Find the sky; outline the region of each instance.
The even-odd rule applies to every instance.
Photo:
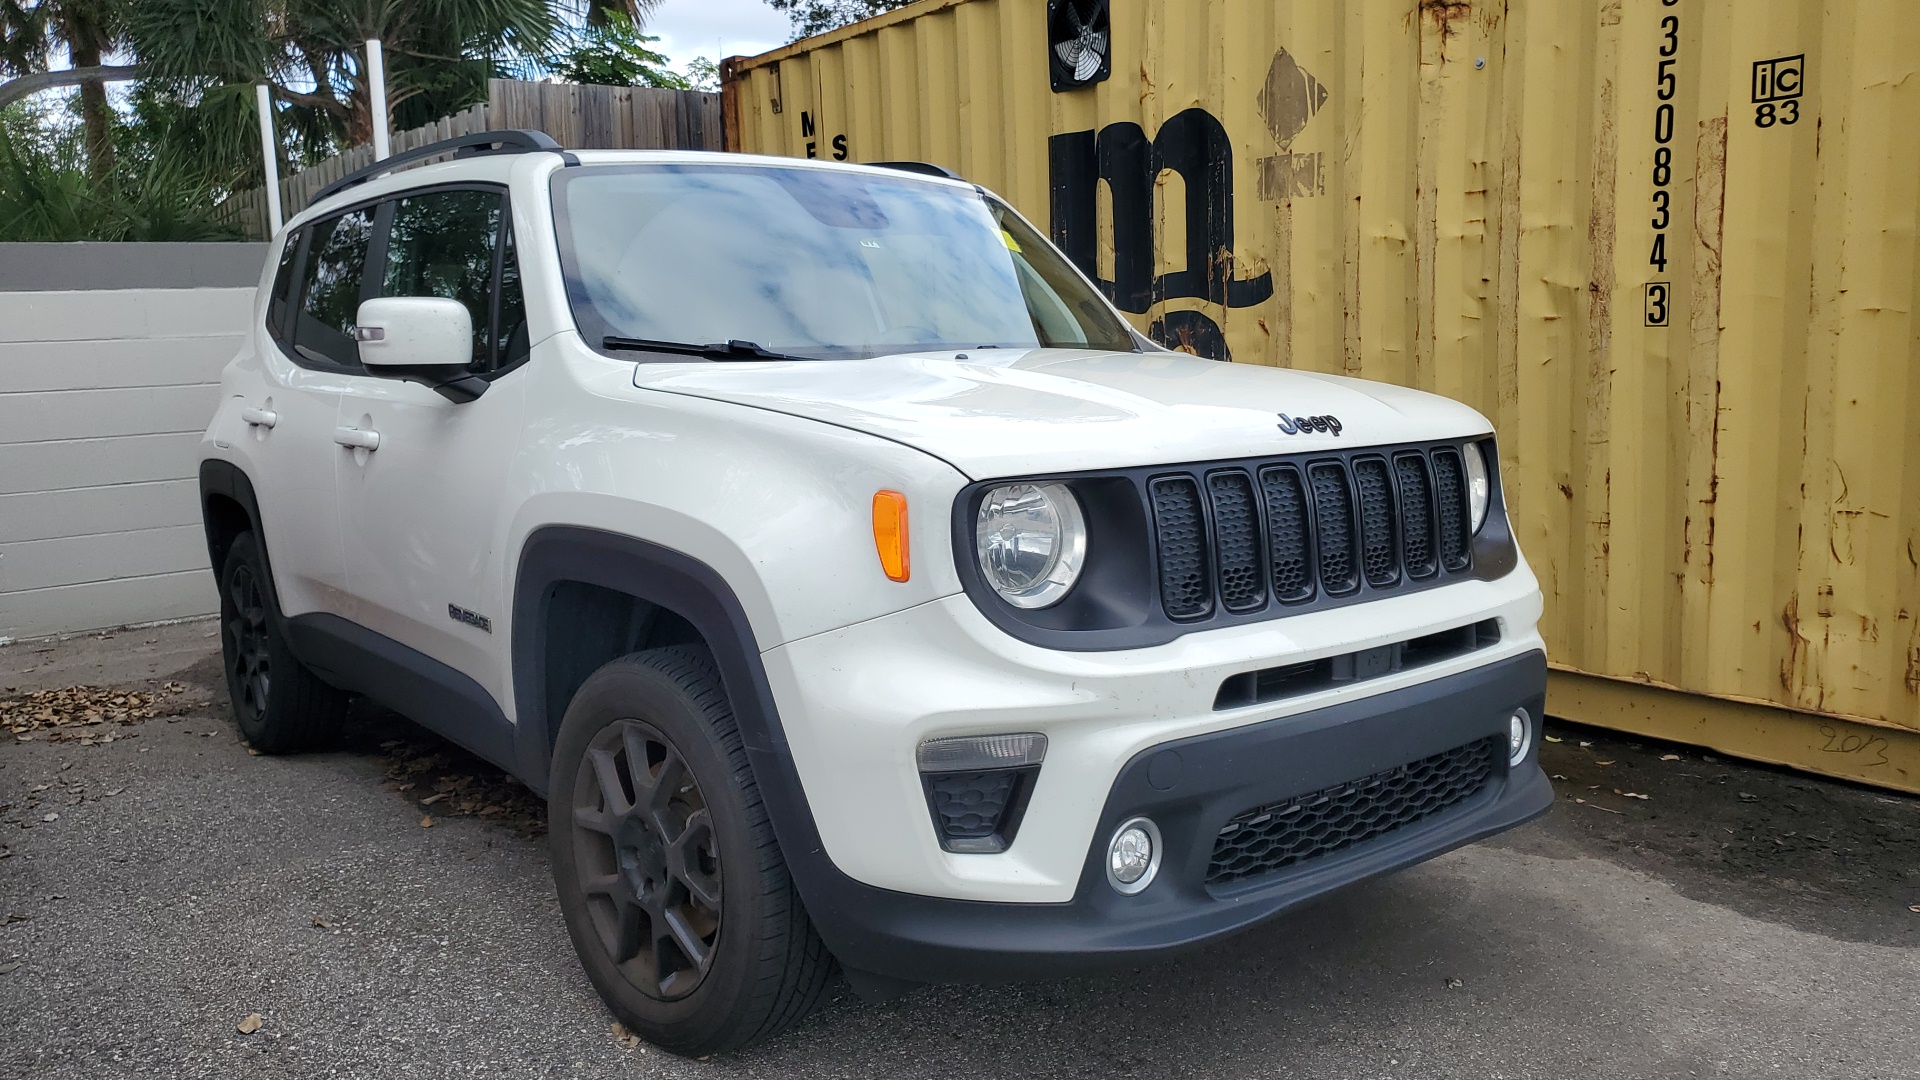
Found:
[[[755,55],[785,45],[793,35],[788,16],[771,8],[762,0],[665,0],[649,14],[643,31],[663,39],[653,47],[671,59],[673,68],[682,68],[697,55],[717,61],[729,55]]]

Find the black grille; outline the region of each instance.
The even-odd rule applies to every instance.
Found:
[[[1298,470],[1290,466],[1268,468],[1261,473],[1261,484],[1265,496],[1269,554],[1273,593],[1283,603],[1297,603],[1311,599],[1315,592],[1314,577],[1310,568],[1309,515],[1302,479]]]
[[[1360,512],[1362,563],[1367,582],[1376,587],[1390,586],[1398,580],[1399,570],[1394,538],[1395,504],[1393,484],[1384,458],[1366,457],[1353,461],[1353,471]]]
[[[1338,596],[1354,591],[1359,585],[1354,552],[1356,536],[1352,495],[1346,468],[1334,461],[1310,465],[1309,472],[1317,530],[1316,538],[1319,557],[1320,585],[1326,593]]]
[[[942,849],[964,853],[996,853],[1005,850],[1016,834],[1037,768],[1023,768],[944,773],[923,772],[921,776]]]
[[[1207,479],[1213,514],[1216,559],[1221,603],[1228,612],[1251,611],[1264,603],[1266,590],[1262,571],[1257,504],[1250,477],[1238,470],[1213,473]]]
[[[992,836],[996,831],[1004,811],[1014,790],[1017,775],[1012,769],[995,771],[936,774],[930,775],[929,787],[943,837],[951,839],[977,839]]]
[[[1230,820],[1218,835],[1206,877],[1208,887],[1222,886],[1269,874],[1312,858],[1337,852],[1421,821],[1476,796],[1493,780],[1506,744],[1504,737],[1496,735],[1388,770],[1325,789],[1246,811]]]
[[[1404,561],[1406,575],[1416,580],[1431,577],[1437,570],[1433,533],[1434,523],[1431,501],[1431,485],[1425,456],[1416,454],[1401,454],[1394,460],[1399,482]]]
[[[1469,526],[1464,461],[1459,446],[1446,444],[1308,457],[1303,461],[1225,463],[1154,475],[1146,484],[1157,553],[1157,589],[1166,617],[1184,622],[1256,613],[1270,605],[1303,606],[1366,598],[1376,592],[1431,586],[1471,568],[1473,540]]]
[[[1211,611],[1211,588],[1205,524],[1196,483],[1186,476],[1156,480],[1152,486],[1152,506],[1159,551],[1162,604],[1172,618],[1197,618]]]
[[[1469,512],[1463,462],[1458,451],[1445,447],[1432,454],[1439,525],[1439,546],[1441,561],[1447,570],[1463,569],[1468,562],[1467,545]]]

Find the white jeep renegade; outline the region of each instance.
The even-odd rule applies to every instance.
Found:
[[[1230,935],[1322,894],[1528,821],[1553,801],[1534,751],[1546,687],[1539,590],[1507,527],[1489,421],[1463,405],[1396,386],[1197,359],[1146,342],[1046,239],[994,195],[925,166],[868,167],[722,154],[563,151],[537,132],[493,132],[427,148],[345,178],[277,236],[246,345],[227,370],[200,471],[206,530],[220,585],[226,667],[240,731],[262,752],[292,752],[325,739],[351,693],[372,697],[510,771],[548,799],[557,891],[585,972],[620,1020],[659,1045],[691,1054],[737,1047],[803,1017],[837,966],[863,995],[941,981],[1004,981],[1129,962]],[[454,160],[395,171],[414,157],[456,150]]]

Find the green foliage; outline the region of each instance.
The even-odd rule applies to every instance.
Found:
[[[686,64],[686,77],[691,89],[707,92],[718,92],[720,88],[720,76],[718,63],[704,56],[697,56]]]
[[[660,39],[642,33],[625,11],[611,10],[574,32],[566,46],[549,64],[553,74],[570,83],[690,89],[692,85],[686,77],[669,69],[669,58],[647,47]]]
[[[146,134],[126,127],[116,132],[120,149],[111,172],[99,181],[89,174],[80,131],[70,122],[16,105],[0,112],[0,241],[170,241],[239,239],[238,228],[221,221],[209,193],[213,189],[204,171],[192,159],[172,151]]]
[[[797,37],[821,33],[857,21],[873,17],[905,6],[914,0],[766,0],[770,6],[787,14],[793,23]]]
[[[531,74],[562,39],[564,24],[557,7],[542,0],[140,0],[130,5],[125,21],[132,51],[168,93],[185,102],[203,101],[225,86],[269,82],[301,152],[332,151],[369,140],[372,127],[370,96],[365,70],[364,41],[375,37],[383,42],[389,108],[396,126],[414,126],[485,99],[487,78]]]

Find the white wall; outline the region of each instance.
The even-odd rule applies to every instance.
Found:
[[[234,354],[251,313],[254,288],[247,286],[20,291],[0,291],[0,641],[212,613],[218,607],[200,525],[197,494],[197,444],[215,406],[220,370]],[[16,245],[0,245],[0,258],[18,254]],[[97,275],[120,284],[127,275]]]

